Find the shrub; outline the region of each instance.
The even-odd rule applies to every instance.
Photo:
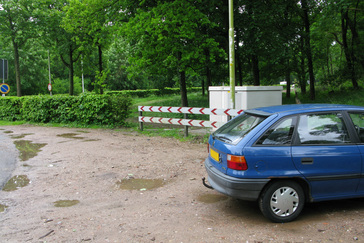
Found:
[[[22,118],[20,111],[22,105],[21,104],[21,98],[15,97],[4,97],[0,98],[0,120],[4,120],[11,121],[21,120]]]
[[[147,97],[153,95],[159,96],[163,95],[178,94],[180,93],[180,89],[178,88],[169,88],[167,87],[163,89],[157,89],[137,90],[132,90],[112,91],[107,91],[106,94],[111,95],[121,95],[119,94],[134,96],[132,97],[137,97],[142,98]],[[193,87],[186,90],[190,91],[195,92],[197,91],[200,91],[202,89],[199,87]]]
[[[86,125],[92,124],[117,126],[124,125],[131,112],[130,107],[132,103],[130,96],[120,95],[112,95],[114,96],[89,94],[86,93],[79,96],[58,95],[52,96],[38,95],[40,96],[10,97],[5,97],[0,100],[0,120],[6,120],[10,121],[23,120],[33,122],[37,122],[46,123],[50,122],[59,123],[70,123],[75,122],[79,124]]]

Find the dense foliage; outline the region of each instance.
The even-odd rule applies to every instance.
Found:
[[[96,124],[100,125],[117,126],[124,125],[130,114],[131,100],[130,96],[118,95],[105,95],[83,94],[79,96],[58,95],[52,96],[41,95],[35,96],[13,97],[7,97],[0,99],[0,120],[6,120],[10,121],[23,120],[32,122],[49,123],[76,123],[82,125]]]
[[[131,89],[162,89],[166,87],[180,88],[182,105],[187,106],[187,87],[200,87],[204,93],[209,85],[222,85],[228,83],[228,0],[222,0],[74,0],[18,0],[14,1],[0,0],[0,58],[9,60],[9,79],[5,81],[11,86],[11,96],[47,94],[47,84],[52,81],[54,94],[65,94],[75,95],[82,92],[81,82],[86,90],[101,93],[108,91]],[[246,0],[234,0],[236,77],[238,85],[267,85],[276,84],[284,80],[288,83],[287,98],[290,94],[290,84],[296,83],[303,95],[308,91],[311,99],[315,99],[315,85],[323,85],[328,88],[341,86],[345,82],[349,81],[353,89],[359,89],[362,84],[364,73],[364,1],[356,0],[279,0],[266,0],[262,1]],[[48,57],[50,61],[50,78],[48,67]]]

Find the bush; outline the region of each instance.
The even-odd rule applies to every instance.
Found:
[[[111,95],[118,95],[122,94],[125,95],[129,95],[133,97],[137,97],[142,98],[147,97],[153,95],[159,96],[164,95],[178,94],[180,93],[180,89],[178,88],[169,88],[167,87],[163,89],[157,89],[137,90],[131,90],[113,91],[109,91],[105,92],[106,94]],[[193,92],[199,91],[202,89],[199,87],[191,87],[193,88],[189,88],[186,90]]]
[[[79,96],[58,95],[52,96],[28,96],[17,98],[19,97],[5,97],[0,100],[0,120],[6,120],[10,121],[23,120],[33,122],[50,123],[48,122],[61,123],[70,123],[75,122],[82,125],[96,124],[97,125],[106,125],[117,126],[124,125],[126,120],[129,116],[131,111],[130,109],[132,102],[130,96],[120,95],[115,95],[111,96],[105,95],[83,94]]]
[[[21,99],[16,97],[10,97],[12,98],[4,97],[0,98],[0,120],[14,121],[23,119],[22,118],[22,116],[20,112],[21,106]]]

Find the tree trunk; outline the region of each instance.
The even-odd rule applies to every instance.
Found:
[[[237,30],[236,37],[236,43],[238,43],[236,48],[237,48],[235,57],[236,59],[237,65],[238,81],[239,85],[242,86],[243,86],[242,64],[241,59],[239,53],[239,45],[240,41],[239,37],[239,33],[238,31],[240,30]]]
[[[73,52],[72,45],[70,45],[69,54],[69,87],[70,85],[69,90],[69,95],[73,96],[74,94],[74,77],[73,62],[72,58]]]
[[[308,63],[308,67],[310,82],[310,98],[311,100],[315,100],[315,81],[313,69],[313,63],[311,50],[310,43],[310,24],[308,14],[308,7],[307,0],[301,0],[302,7],[303,11],[303,20],[305,28],[305,34],[304,38],[305,42],[305,46],[304,48]]]
[[[347,19],[348,27],[350,28],[352,36],[352,50],[354,61],[354,62],[360,64],[364,69],[364,56],[360,49],[361,45],[361,42],[360,37],[357,28],[357,12],[362,11],[359,7],[360,1],[361,0],[357,0],[356,4],[354,9],[350,10],[355,12],[354,13],[353,20],[351,20],[347,12]]]
[[[358,89],[359,87],[356,77],[356,73],[355,69],[354,60],[353,54],[349,47],[347,39],[348,23],[349,22],[348,18],[348,11],[347,9],[341,11],[341,21],[342,35],[342,39],[343,47],[346,59],[347,65],[348,70],[352,84],[354,89]]]
[[[180,78],[180,86],[181,102],[181,106],[184,107],[188,107],[187,89],[186,84],[186,75],[184,70],[178,70]],[[178,52],[177,57],[177,58],[179,62],[182,58],[182,53],[180,52]]]
[[[185,71],[180,71],[180,85],[181,99],[181,103],[182,107],[188,107],[187,89],[186,86],[186,78]]]
[[[289,68],[288,68],[286,70],[285,72],[286,88],[286,97],[289,98],[290,98],[290,91],[291,83],[290,72]],[[286,66],[289,67],[289,62],[286,64],[288,65]]]
[[[254,86],[260,86],[260,84],[259,63],[258,56],[254,54],[252,56],[252,66],[254,82]]]
[[[210,54],[209,50],[206,49],[205,51],[206,61],[205,65],[206,77],[206,88],[205,85],[203,78],[201,82],[202,86],[202,95],[205,96],[205,92],[206,90],[208,94],[208,89],[212,82],[211,70],[209,66],[210,60]]]
[[[19,97],[23,96],[22,95],[21,88],[20,69],[19,54],[19,50],[17,42],[14,40],[12,40],[14,51],[14,64],[16,77],[17,95]]]
[[[307,93],[306,87],[307,89],[307,85],[305,71],[305,58],[303,54],[300,54],[299,56],[301,60],[300,61],[299,72],[299,76],[298,74],[300,85],[302,95]],[[302,37],[300,39],[300,46],[302,51],[304,52],[304,41]]]
[[[103,69],[102,54],[102,49],[101,45],[98,45],[98,51],[99,67],[99,71],[101,78],[102,76]],[[104,85],[100,84],[100,94],[103,94],[103,86]]]

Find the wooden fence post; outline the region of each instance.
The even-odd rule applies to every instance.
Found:
[[[139,122],[139,128],[142,132],[143,130],[143,122]],[[142,117],[142,111],[139,111],[139,116]]]
[[[187,137],[188,137],[188,126],[184,126],[184,136]],[[188,119],[188,115],[185,113],[184,115],[184,119]]]

